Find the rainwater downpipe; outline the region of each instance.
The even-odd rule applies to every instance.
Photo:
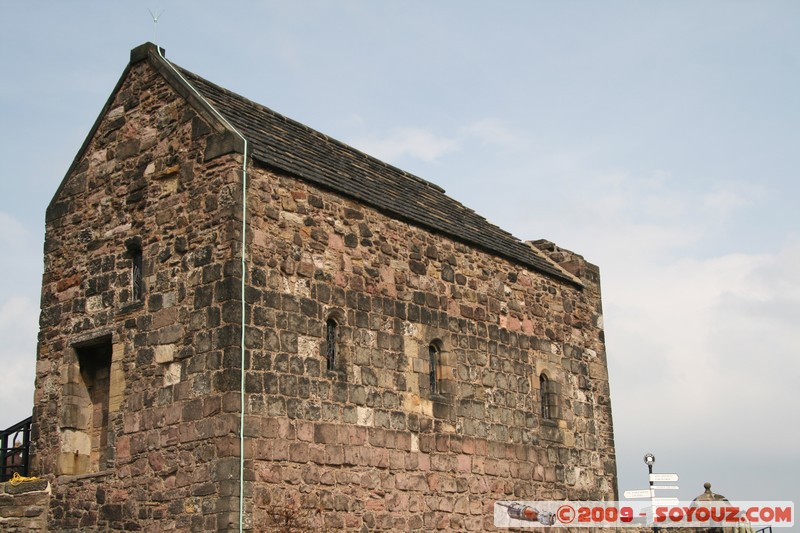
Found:
[[[192,91],[227,127],[242,139],[243,143],[242,184],[242,216],[241,239],[241,320],[240,355],[240,410],[239,451],[240,455],[239,470],[239,533],[243,533],[244,513],[244,442],[245,410],[245,339],[246,317],[246,258],[247,190],[247,170],[248,142],[242,133],[237,129],[206,99],[198,91],[164,56],[160,47],[156,44],[156,50],[161,58]]]

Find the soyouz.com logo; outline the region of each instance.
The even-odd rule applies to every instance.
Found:
[[[638,527],[650,525],[665,527],[733,527],[738,524],[747,523],[754,527],[794,527],[794,505],[792,501],[736,502],[679,502],[666,505],[647,502],[570,501],[497,501],[494,506],[494,526],[499,527]]]

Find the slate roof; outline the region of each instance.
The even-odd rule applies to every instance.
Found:
[[[217,109],[248,140],[249,154],[255,161],[369,205],[393,217],[444,235],[578,287],[582,287],[582,283],[544,255],[445,194],[445,189],[379,160],[313,129],[219,86],[193,73],[166,61],[153,43],[147,43],[131,50],[131,60],[78,153],[48,208],[48,217],[59,211],[58,198],[67,178],[78,163],[133,64],[146,58],[182,94],[204,110],[204,116],[209,116],[206,104],[192,94],[195,89]],[[178,69],[185,80],[174,74],[172,67]]]
[[[438,186],[377,159],[272,110],[221,87],[187,70],[177,67],[192,85],[238,130],[249,140],[251,157],[263,164],[282,170],[302,179],[365,203],[392,216],[426,228],[487,251],[574,285],[577,281],[523,242],[450,197]]]

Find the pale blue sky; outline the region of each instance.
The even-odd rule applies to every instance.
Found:
[[[682,499],[698,495],[705,480],[731,499],[800,500],[797,477],[800,472],[800,327],[800,226],[797,212],[800,184],[800,3],[789,1],[370,1],[221,2],[164,0],[113,2],[34,2],[5,1],[0,12],[0,161],[0,350],[5,372],[0,376],[1,427],[28,416],[32,393],[44,209],[125,66],[130,48],[154,38],[148,7],[161,15],[157,40],[172,61],[215,82],[444,187],[449,194],[522,239],[547,238],[580,253],[601,268],[621,492],[646,486],[645,451],[657,454],[656,471],[679,473]]]

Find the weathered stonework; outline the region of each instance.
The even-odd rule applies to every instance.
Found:
[[[50,501],[50,486],[46,480],[35,480],[15,484],[8,482],[0,484],[0,530],[6,533],[44,532],[48,530],[47,525],[47,512]]]
[[[236,138],[148,46],[134,51],[131,62],[48,210],[34,425],[34,471],[52,481],[51,531],[120,530],[238,530],[242,338],[245,352],[244,422],[245,528],[263,532],[282,509],[314,510],[309,526],[359,530],[492,530],[492,505],[498,499],[616,499],[616,474],[598,270],[581,257],[542,240],[531,245],[556,276],[392,215],[367,203],[248,157],[246,261],[242,264],[242,150]],[[141,250],[143,298],[135,300],[132,250]],[[542,374],[549,384],[549,418],[544,417],[539,387]],[[336,322],[334,364],[328,369],[329,343],[327,321]],[[242,275],[244,271],[245,316],[242,322]],[[438,350],[432,377],[431,344]]]

